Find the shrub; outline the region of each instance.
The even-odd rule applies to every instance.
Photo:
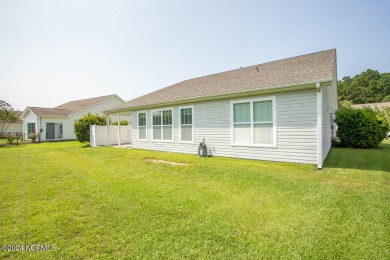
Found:
[[[9,134],[6,136],[8,144],[13,144],[14,140],[15,142],[16,136],[12,134]]]
[[[89,113],[83,117],[79,119],[78,120],[74,125],[74,131],[76,135],[77,140],[80,142],[85,143],[90,141],[90,126],[93,125],[106,125],[106,120],[104,116],[99,116],[98,114],[94,115],[93,115]]]
[[[37,135],[35,132],[32,132],[28,135],[32,142],[35,142],[38,136]]]
[[[336,112],[336,117],[335,121],[338,126],[337,134],[340,141],[340,145],[345,147],[362,148],[374,148],[378,146],[381,141],[385,138],[387,131],[389,131],[389,125],[382,112],[373,110],[368,108],[359,109],[343,108]]]
[[[120,125],[127,125],[130,123],[126,120],[122,120],[120,123]],[[118,121],[114,122],[113,121],[112,125],[118,125]]]
[[[387,120],[390,126],[390,107],[384,107],[382,110],[384,116]]]
[[[340,110],[342,108],[351,108],[353,104],[351,101],[347,100],[340,100],[339,102],[339,106]]]
[[[388,95],[384,97],[382,101],[383,102],[390,102],[390,95]]]

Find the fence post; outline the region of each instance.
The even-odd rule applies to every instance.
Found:
[[[118,113],[118,147],[121,147],[121,127],[120,120],[120,116]]]
[[[107,140],[106,145],[109,146],[111,145],[110,138],[110,119],[108,113],[106,116],[106,134]]]
[[[96,147],[96,125],[91,125],[90,128],[90,146],[92,147]]]

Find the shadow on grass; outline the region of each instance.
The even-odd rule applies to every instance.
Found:
[[[331,168],[336,168],[355,169],[366,170],[381,171],[390,172],[390,141],[383,141],[377,149],[362,149],[340,148],[332,148],[329,153],[324,163],[324,167]]]
[[[11,145],[0,145],[0,149],[14,148],[17,147],[21,146],[23,144],[13,144]]]
[[[0,148],[13,148],[29,145],[34,145],[39,143],[23,142],[18,142],[20,143],[6,144],[0,144]]]

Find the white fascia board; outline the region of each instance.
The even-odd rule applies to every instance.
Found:
[[[19,118],[22,119],[24,118],[28,111],[35,115],[37,118],[38,116],[28,107],[26,107],[26,108],[23,112]]]

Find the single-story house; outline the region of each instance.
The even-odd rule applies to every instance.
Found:
[[[237,69],[183,81],[131,100],[106,112],[107,115],[111,115],[132,112],[132,144],[133,148],[197,154],[199,142],[204,138],[210,154],[218,156],[264,160],[316,164],[320,170],[330,149],[332,137],[335,133],[333,118],[334,111],[338,109],[337,92],[336,50],[332,49],[314,53]]]
[[[12,134],[15,135],[21,136],[23,131],[23,122],[20,118],[20,117],[22,113],[21,111],[13,111],[16,113],[17,121],[12,123],[6,124],[5,126],[4,135]]]
[[[23,128],[24,138],[28,139],[29,134],[33,132],[38,134],[41,141],[58,140],[69,140],[76,139],[76,136],[74,132],[74,124],[79,118],[83,117],[87,113],[103,115],[102,111],[106,110],[110,108],[124,103],[124,100],[114,94],[115,95],[110,95],[78,100],[71,101],[53,108],[31,107],[26,108],[20,117],[23,121]]]
[[[364,108],[381,109],[385,108],[390,107],[390,102],[381,102],[377,103],[373,103],[359,104],[354,104],[353,103],[352,108],[359,109]]]

